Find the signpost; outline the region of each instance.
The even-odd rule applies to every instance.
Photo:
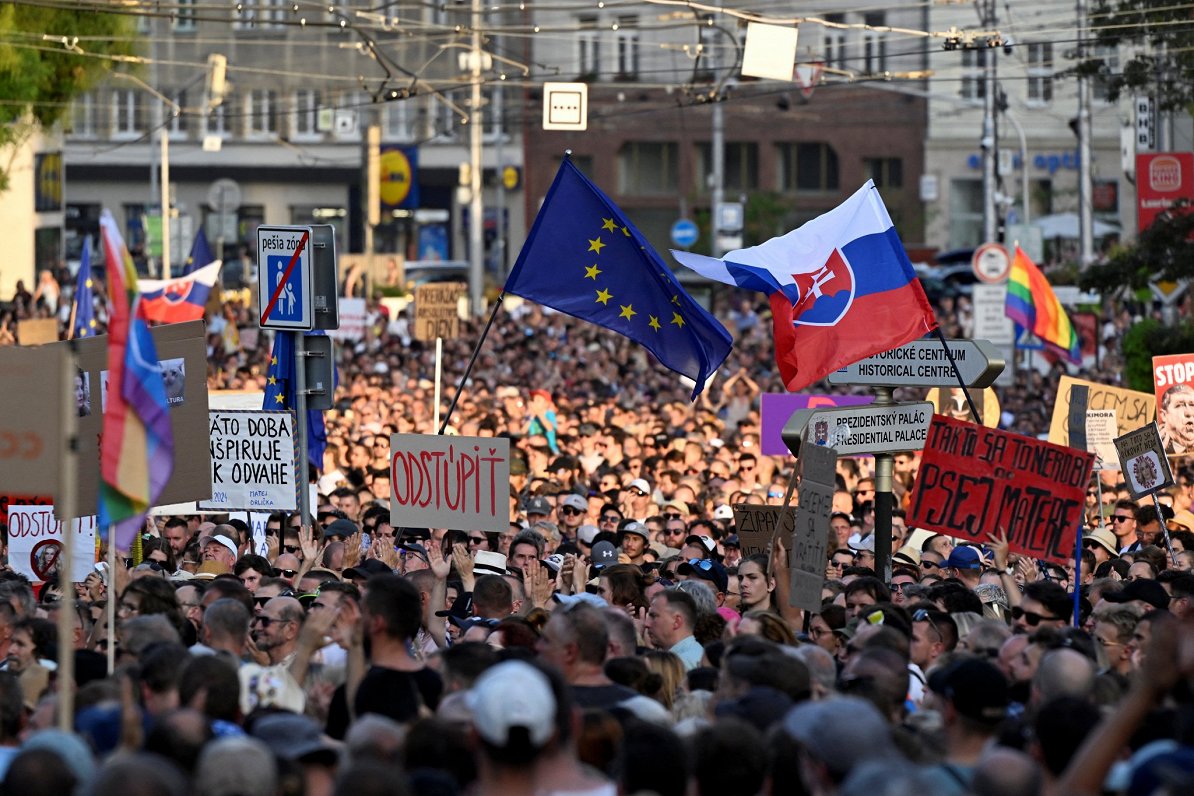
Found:
[[[258,230],[259,315],[261,328],[289,330],[310,330],[314,328],[313,272],[311,239],[313,231],[308,227],[274,227],[260,226]]]
[[[1006,282],[1010,274],[1012,259],[1006,248],[998,243],[985,243],[977,248],[974,252],[971,265],[978,279],[985,283],[992,284],[998,284]]]
[[[871,405],[830,409],[804,409],[793,414],[782,434],[785,442],[794,455],[801,456],[802,443],[835,448],[839,456],[890,453],[923,449],[933,411],[932,403],[922,402],[882,405],[877,401]]]
[[[674,222],[670,230],[672,243],[679,247],[686,249],[690,248],[699,239],[699,230],[696,224],[688,218],[681,218]]]
[[[884,386],[954,387],[958,385],[957,377],[944,350],[938,341],[918,340],[864,359],[830,374],[827,380],[832,384]],[[947,341],[965,386],[983,388],[991,385],[1004,369],[1006,363],[1002,354],[994,345],[985,340],[958,339]]]

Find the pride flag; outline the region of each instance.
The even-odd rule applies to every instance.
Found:
[[[1075,364],[1081,364],[1080,342],[1071,321],[1042,272],[1017,245],[1009,279],[1005,308],[1005,315],[1036,336],[1048,347]]]
[[[147,322],[139,313],[136,271],[113,216],[106,209],[101,216],[101,238],[106,260],[111,306],[108,329],[107,398],[103,418],[101,449],[101,473],[98,512],[100,532],[105,535],[110,525],[116,529],[112,541],[119,550],[129,550],[148,509],[156,502],[172,473],[174,448],[171,424],[160,365]]]

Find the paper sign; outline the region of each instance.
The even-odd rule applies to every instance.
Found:
[[[836,482],[836,452],[831,448],[805,446],[800,457],[801,478],[799,486],[799,501],[791,543],[789,605],[811,611],[820,611],[826,568],[829,522]]]
[[[63,539],[63,523],[54,517],[54,506],[42,505],[32,506],[12,505],[8,509],[8,560],[14,571],[38,582],[44,581],[47,574],[58,571],[62,564],[60,559]],[[72,561],[69,570],[71,582],[81,582],[90,574],[95,560],[96,538],[96,516],[90,516],[75,520],[72,525],[75,531]]]
[[[358,341],[364,338],[367,318],[367,309],[366,300],[362,298],[339,297],[338,301],[340,326],[336,329],[327,331],[328,336],[339,342],[348,341]]]
[[[17,338],[21,346],[28,346],[41,345],[59,342],[59,324],[56,318],[46,318],[44,319],[32,319],[19,321],[17,325]]]
[[[466,283],[426,283],[415,289],[415,321],[414,325],[415,339],[426,342],[433,341],[437,338],[452,339],[459,336],[459,328],[458,301],[467,291]]]
[[[510,452],[508,438],[471,437],[407,434],[395,434],[390,437],[391,461],[391,523],[396,527],[437,528],[464,530],[503,531],[509,526]]]
[[[1114,443],[1129,491],[1134,499],[1139,499],[1175,485],[1163,445],[1161,433],[1156,423],[1152,423],[1115,439]]]
[[[1154,421],[1156,402],[1154,396],[1150,394],[1062,376],[1060,380],[1049,432],[1048,440],[1052,443],[1085,449],[1085,444],[1078,444],[1071,438],[1070,421],[1072,410],[1075,417],[1084,419],[1087,410],[1113,409],[1116,413],[1118,434],[1121,435]],[[1087,387],[1085,406],[1081,402],[1081,390],[1075,391],[1074,387]]]
[[[1165,452],[1169,454],[1194,454],[1194,354],[1153,356],[1153,371],[1158,425]]]
[[[62,357],[67,356],[67,351],[57,346],[34,349],[0,346],[0,379],[6,387],[0,391],[0,483],[7,494],[54,494],[58,489],[60,464],[66,441],[63,437],[63,402],[73,395],[78,399],[79,377],[71,384],[64,383],[67,375]]]
[[[816,394],[764,393],[761,397],[761,418],[760,449],[762,454],[771,455],[790,456],[790,451],[782,439],[782,431],[793,413],[801,409],[841,407],[869,404],[873,401],[873,396]]]
[[[236,410],[210,411],[211,500],[198,501],[200,511],[254,510],[259,511],[295,511],[297,506],[295,416],[291,411]]]
[[[1114,442],[1117,432],[1115,412],[1111,410],[1087,410],[1086,415],[1086,436],[1087,450],[1095,455],[1094,469],[1099,470],[1119,470],[1119,464]]]
[[[733,506],[735,526],[740,542],[742,559],[761,554],[770,555],[772,539],[778,537],[783,543],[787,552],[789,566],[792,559],[792,537],[796,521],[796,508],[792,507],[785,509],[781,506],[746,504],[737,504]]]
[[[985,542],[993,531],[1005,530],[1012,550],[1035,558],[1064,563],[1072,558],[1076,534],[1083,519],[1086,488],[1090,478],[1094,455],[1019,435],[934,415],[912,496],[908,525],[975,542]]]

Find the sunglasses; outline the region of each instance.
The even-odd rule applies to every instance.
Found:
[[[1113,515],[1109,519],[1113,522],[1117,523],[1124,522],[1135,519],[1131,516]]]
[[[939,568],[940,565],[934,562],[928,561],[922,561],[921,566],[925,569],[930,569]]]
[[[666,513],[662,515],[665,519],[670,520],[677,520],[682,519],[682,515],[680,513],[672,512],[670,513]]]
[[[606,523],[610,522],[615,523],[620,522],[621,517],[617,515],[605,515],[600,518],[600,522]]]
[[[706,559],[689,559],[687,562],[689,566],[704,571],[709,571],[712,569],[713,561]]]
[[[468,542],[475,545],[486,544],[488,540],[484,537],[469,537]]]
[[[564,507],[559,510],[561,514],[570,516],[575,515],[579,515],[583,513],[582,511],[572,507]]]
[[[1042,621],[1057,621],[1062,619],[1062,617],[1050,616],[1046,616],[1032,612],[1026,611],[1019,606],[1011,608],[1011,614],[1014,621],[1023,618],[1026,624],[1031,627],[1036,627]]]
[[[297,570],[289,569],[280,569],[278,571],[281,576],[290,578],[297,575]]]
[[[253,618],[252,623],[259,623],[267,628],[276,623],[286,624],[295,620],[270,617],[262,615],[258,615]]]
[[[917,585],[918,584],[913,583],[894,583],[889,586],[890,591],[894,593],[903,593],[906,588]]]
[[[299,546],[285,545],[282,548],[285,553],[293,554],[297,554],[301,549]]]
[[[641,497],[646,495],[648,493],[636,487],[634,487],[629,490],[633,495]]]
[[[944,639],[944,636],[941,632],[927,609],[918,609],[913,614],[913,622],[927,622],[940,639]]]

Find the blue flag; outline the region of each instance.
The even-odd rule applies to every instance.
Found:
[[[90,237],[84,237],[83,245],[74,296],[74,320],[71,334],[73,338],[96,336],[96,325],[94,309],[94,298],[90,259]]]
[[[296,403],[296,385],[293,373],[295,354],[293,333],[284,331],[276,332],[268,370],[263,410],[294,410]],[[308,459],[318,472],[323,470],[323,456],[327,443],[327,437],[322,410],[308,410],[307,428],[308,432]],[[308,334],[325,334],[321,331]],[[305,471],[299,477],[306,477]]]
[[[204,229],[200,227],[194,239],[192,247],[181,274],[175,276],[185,276],[215,261],[209,246]]]
[[[505,286],[507,291],[624,335],[649,349],[664,366],[695,381],[694,400],[732,348],[732,337],[718,321],[686,293],[663,260],[617,206],[566,158],[560,167]]]

